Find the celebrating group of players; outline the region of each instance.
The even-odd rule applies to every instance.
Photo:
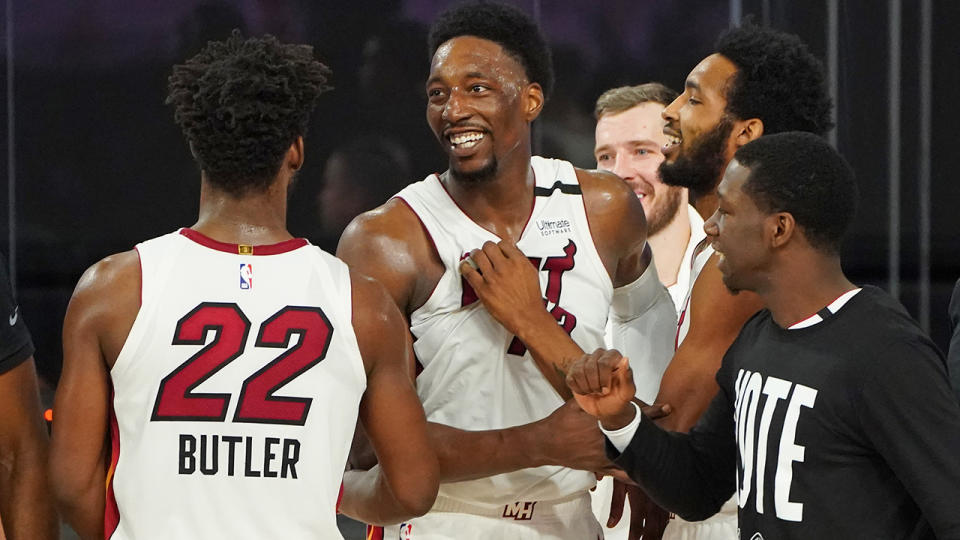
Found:
[[[655,83],[609,90],[596,102],[596,171],[531,154],[531,128],[554,85],[549,50],[536,24],[518,8],[474,1],[444,11],[430,29],[426,117],[450,164],[352,221],[333,257],[286,231],[287,194],[304,162],[305,127],[330,74],[308,46],[234,35],[173,68],[167,100],[202,172],[198,222],[96,263],[80,280],[65,316],[63,368],[50,447],[49,482],[61,516],[84,538],[339,538],[337,512],[369,524],[368,538],[565,540],[600,539],[960,538],[960,406],[950,389],[942,355],[898,303],[876,288],[852,285],[841,271],[839,249],[856,207],[857,189],[850,166],[821,136],[832,126],[821,65],[796,37],[748,23],[727,31],[688,76],[681,94]],[[56,535],[54,513],[42,503],[44,473],[0,496],[8,538],[44,538]],[[31,346],[5,341],[3,370],[26,371]]]

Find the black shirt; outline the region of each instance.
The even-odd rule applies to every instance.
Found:
[[[34,353],[34,347],[30,336],[19,310],[19,306],[14,298],[9,278],[6,270],[7,264],[4,257],[0,256],[0,374],[4,373],[21,364]]]
[[[960,409],[947,380],[943,356],[900,305],[879,289],[866,286],[834,315],[811,327],[784,331],[765,309],[748,321],[726,354],[716,377],[721,390],[689,435],[665,432],[644,418],[628,448],[614,459],[663,506],[689,520],[704,519],[715,513],[734,491],[738,492],[741,539],[884,538],[932,538],[930,524],[939,539],[960,538]],[[608,451],[616,457],[617,451],[608,443]]]
[[[952,334],[947,357],[948,371],[955,394],[960,398],[960,280],[958,280],[952,294],[948,309]]]

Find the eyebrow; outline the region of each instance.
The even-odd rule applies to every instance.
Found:
[[[691,79],[687,79],[685,82],[685,88],[690,88],[696,90],[702,90],[700,86],[696,81]]]

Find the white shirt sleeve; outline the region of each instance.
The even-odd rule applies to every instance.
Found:
[[[651,259],[646,271],[634,282],[614,290],[608,326],[608,344],[629,358],[636,387],[636,397],[647,403],[652,403],[658,394],[661,378],[674,353],[677,318],[674,304],[666,289],[658,280],[655,262]]]
[[[622,453],[627,447],[633,438],[640,423],[642,415],[638,406],[635,402],[631,402],[635,411],[635,415],[632,421],[624,427],[614,431],[606,431],[601,424],[600,429],[617,450]]]

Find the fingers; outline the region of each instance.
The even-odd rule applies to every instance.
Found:
[[[569,388],[575,393],[583,395],[596,394],[601,392],[600,380],[598,376],[597,364],[599,359],[605,351],[598,349],[592,353],[587,354],[572,363],[568,369],[566,382]]]
[[[611,528],[617,525],[622,517],[624,504],[626,497],[627,488],[623,483],[617,480],[614,480],[613,485],[613,489],[609,514],[606,526]]]
[[[484,282],[483,277],[480,273],[476,264],[472,258],[468,257],[460,262],[459,269],[460,273],[475,290],[483,285]]]
[[[650,419],[654,420],[668,416],[672,411],[672,407],[668,404],[655,403],[651,405],[643,405],[640,407],[643,414]]]
[[[526,259],[526,257],[519,249],[516,244],[509,240],[502,240],[496,245],[498,245],[502,253],[505,257],[509,259],[520,258]]]

